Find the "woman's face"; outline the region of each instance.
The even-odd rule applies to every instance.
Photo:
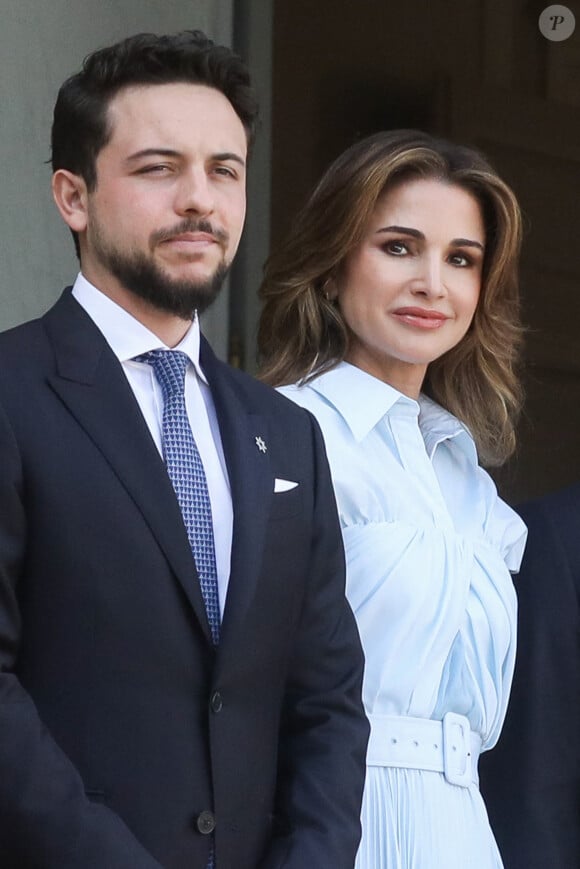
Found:
[[[397,184],[379,199],[362,241],[347,257],[335,282],[338,304],[350,333],[349,362],[388,383],[412,398],[418,396],[428,365],[460,342],[472,321],[480,294],[485,242],[484,223],[479,203],[469,192],[457,186],[433,179],[414,179]]]

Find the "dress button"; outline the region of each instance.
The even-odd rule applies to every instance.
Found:
[[[197,828],[201,834],[206,835],[213,833],[216,825],[215,817],[212,812],[206,810],[201,812],[197,818]]]
[[[215,690],[211,696],[210,703],[211,708],[214,713],[217,713],[221,711],[223,707],[223,701],[221,693]]]

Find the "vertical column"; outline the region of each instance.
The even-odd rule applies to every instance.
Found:
[[[271,157],[272,49],[273,4],[262,0],[237,0],[234,7],[234,47],[244,58],[249,65],[260,105],[260,126],[250,162],[248,178],[248,211],[245,230],[231,281],[230,308],[230,360],[253,373],[256,367],[256,331],[260,308],[257,292],[262,276],[263,264],[269,253],[270,237]]]

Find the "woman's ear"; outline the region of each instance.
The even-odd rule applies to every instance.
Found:
[[[338,297],[338,289],[336,280],[334,275],[330,275],[325,281],[323,286],[323,290],[324,296],[326,300],[332,303],[336,301]]]
[[[71,230],[78,233],[83,232],[87,225],[87,207],[88,199],[86,183],[82,177],[64,169],[59,169],[53,174],[52,185],[53,198],[62,217]]]

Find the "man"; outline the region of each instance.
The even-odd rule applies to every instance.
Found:
[[[53,193],[60,213],[75,236],[82,274],[44,317],[0,336],[0,860],[3,869],[203,869],[352,868],[357,845],[367,729],[360,702],[362,659],[356,628],[344,597],[344,568],[339,527],[321,437],[313,420],[270,389],[218,361],[199,333],[197,316],[214,298],[238,246],[245,213],[245,166],[256,115],[246,69],[231,52],[194,31],[173,37],[137,36],[94,54],[60,90],[53,123]]]
[[[580,555],[580,484],[522,505],[519,510],[529,529],[527,547],[520,573],[516,578],[519,602],[518,631],[518,650],[513,687],[503,732],[497,747],[481,759],[481,785],[506,869],[577,869],[580,864]]]

